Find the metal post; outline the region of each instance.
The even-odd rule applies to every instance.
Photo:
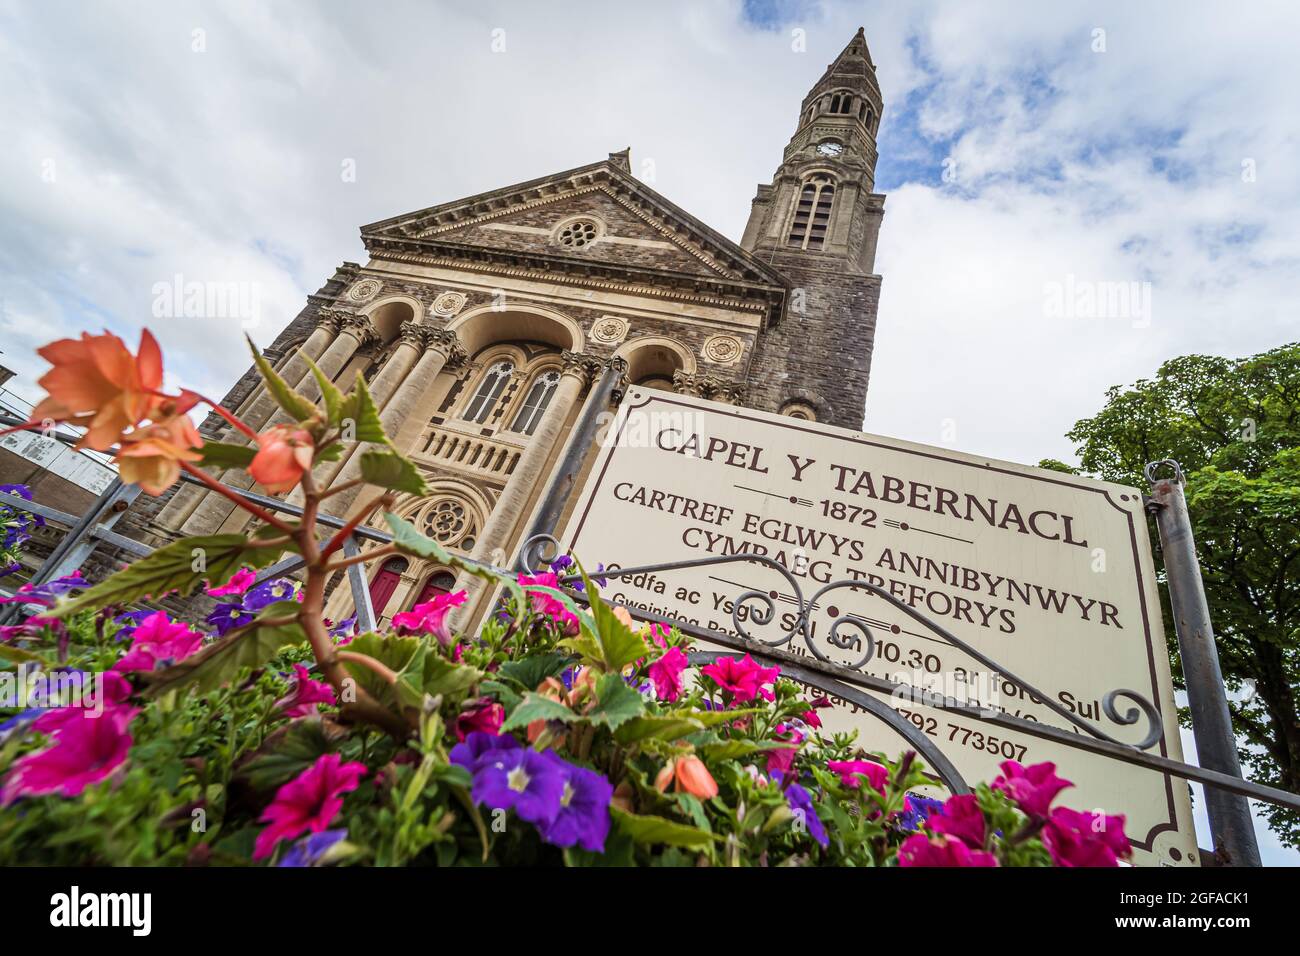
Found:
[[[374,610],[370,597],[369,584],[362,564],[357,563],[348,566],[347,575],[351,591],[356,617],[356,629],[359,634],[375,630],[376,626]],[[345,557],[351,558],[361,553],[354,536],[350,535],[344,541],[342,550]]]
[[[520,540],[526,543],[539,534],[552,534],[570,494],[583,462],[591,448],[602,415],[607,411],[613,393],[627,371],[626,361],[620,358],[611,358],[605,365],[601,376],[591,392],[581,417],[575,424],[562,460],[554,472],[537,508],[534,520]],[[522,547],[516,563],[519,570],[527,570],[526,557]]]
[[[1147,464],[1145,474],[1153,490],[1147,509],[1156,516],[1199,763],[1203,767],[1241,778],[1237,741],[1232,726],[1222,675],[1183,488],[1184,474],[1177,461],[1167,460]],[[1214,850],[1234,866],[1262,866],[1249,804],[1247,799],[1207,785],[1204,789]],[[1154,472],[1163,465],[1171,466],[1175,476],[1156,480]]]

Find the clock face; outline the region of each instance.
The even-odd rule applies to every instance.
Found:
[[[832,141],[827,141],[817,145],[817,151],[820,155],[828,157],[835,157],[840,155],[843,151],[844,146],[840,143]]]

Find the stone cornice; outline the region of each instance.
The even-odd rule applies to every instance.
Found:
[[[549,255],[474,246],[429,239],[397,239],[373,237],[367,240],[367,248],[374,257],[419,265],[438,266],[641,296],[681,301],[765,314],[769,325],[779,318],[787,290],[781,286],[641,268]]]

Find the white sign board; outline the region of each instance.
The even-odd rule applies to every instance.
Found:
[[[590,569],[598,563],[624,568],[740,553],[766,554],[791,571],[805,601],[829,583],[854,579],[874,583],[1039,689],[1047,697],[1122,742],[1138,742],[1147,733],[1147,722],[1124,726],[1107,719],[1100,702],[1109,691],[1127,687],[1151,700],[1162,713],[1164,736],[1153,752],[1182,760],[1169,667],[1141,494],[1129,488],[639,387],[631,388],[606,438],[561,541]],[[995,778],[1000,761],[1052,762],[1077,785],[1057,801],[1077,809],[1123,813],[1140,864],[1199,864],[1186,783],[1176,777],[935,709],[895,700],[892,705],[932,738],[970,783]],[[1073,731],[1067,721],[888,602],[859,588],[828,591],[810,611],[812,641],[834,662],[853,666],[866,651],[859,626],[869,626],[877,651],[862,671]],[[771,595],[778,612],[768,625],[757,625],[742,603],[741,627],[759,640],[774,641],[795,628],[799,605],[794,586],[779,571],[747,561],[610,580],[606,595],[621,603],[735,635],[732,609],[746,590]],[[905,748],[895,730],[841,702],[825,721],[828,731],[858,728],[863,747],[895,754]],[[851,615],[840,628],[841,648],[828,641],[831,620]],[[787,649],[813,657],[801,634]]]

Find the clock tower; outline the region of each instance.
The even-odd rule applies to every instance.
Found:
[[[885,197],[873,191],[877,154],[876,137],[884,102],[861,28],[803,100],[797,126],[771,184],[759,186],[741,245],[787,277],[793,286],[784,323],[764,342],[752,404],[855,429],[861,428],[874,338],[880,278],[875,272],[875,254]]]

